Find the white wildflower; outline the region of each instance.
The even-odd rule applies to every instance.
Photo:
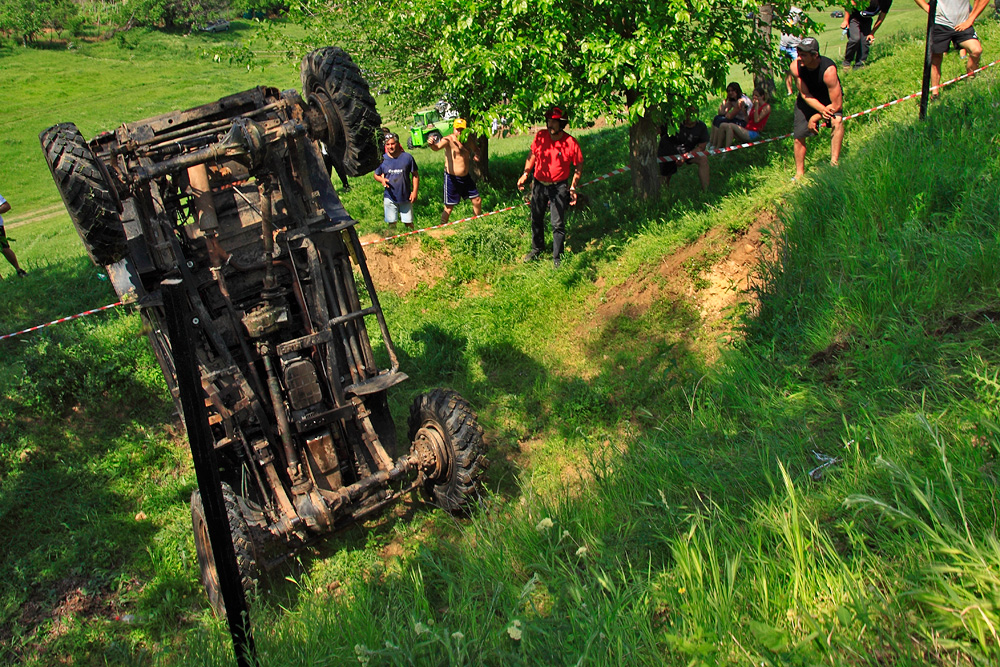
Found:
[[[548,517],[546,517],[539,522],[536,526],[536,531],[540,532],[547,531],[553,527],[554,523],[552,519]]]

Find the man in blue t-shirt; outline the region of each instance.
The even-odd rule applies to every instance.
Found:
[[[373,173],[373,178],[384,186],[384,218],[390,229],[395,229],[396,222],[401,219],[406,227],[412,229],[414,225],[412,207],[417,197],[419,181],[417,164],[411,155],[403,150],[400,145],[398,135],[391,133],[385,135],[385,154],[380,164]]]

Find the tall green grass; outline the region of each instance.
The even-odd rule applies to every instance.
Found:
[[[1000,83],[991,71],[948,91],[921,124],[914,106],[898,106],[850,124],[841,168],[824,167],[827,136],[810,142],[807,184],[791,187],[790,145],[741,151],[713,165],[711,193],[699,195],[695,173],[682,169],[658,203],[637,203],[621,180],[588,187],[589,204],[570,219],[570,252],[558,273],[545,263],[516,263],[527,242],[524,210],[462,226],[446,240],[451,263],[446,279],[403,297],[383,292],[382,300],[409,382],[390,396],[397,417],[418,391],[452,385],[476,406],[492,449],[484,505],[468,519],[456,519],[413,502],[307,550],[270,578],[252,619],[262,660],[267,665],[414,664],[682,664],[857,665],[990,664],[997,656],[996,462],[1000,430],[997,313],[1000,189],[993,122]],[[194,484],[180,441],[168,427],[171,408],[134,317],[112,314],[22,339],[0,359],[1,534],[8,536],[0,581],[3,660],[28,663],[229,665],[233,658],[223,624],[211,617],[197,585],[186,503]],[[595,321],[596,304],[635,277],[650,276],[673,249],[718,226],[737,236],[762,210],[780,215],[779,259],[760,268],[759,307],[741,320],[741,334],[710,364],[692,343],[703,323],[696,303],[682,296]],[[867,69],[844,78],[849,111],[913,91],[917,84],[922,45],[906,39],[889,43]],[[5,306],[4,318],[21,319],[105,295],[106,286],[78,256],[57,261],[63,291],[32,277],[2,283],[23,305]],[[526,137],[497,143],[486,207],[517,200],[512,183],[523,162]],[[611,128],[580,133],[591,174],[624,162],[624,132]],[[361,178],[345,199],[371,231],[379,230],[378,188]],[[99,602],[74,611],[61,603],[74,587]],[[772,132],[790,124],[790,105],[778,102]],[[429,186],[434,187],[435,156],[417,153]],[[979,30],[988,50],[997,30],[985,24]],[[821,471],[813,451],[839,460]],[[438,203],[429,197],[422,215],[436,217]],[[962,67],[951,55],[945,75]],[[132,624],[111,620],[132,613]]]

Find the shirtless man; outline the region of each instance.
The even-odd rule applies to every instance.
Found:
[[[436,141],[431,139],[428,144],[433,151],[446,150],[446,160],[444,172],[444,207],[441,218],[442,224],[447,223],[454,207],[463,199],[469,199],[472,203],[475,215],[480,215],[482,211],[482,203],[475,182],[469,173],[470,161],[479,162],[478,147],[474,139],[463,142],[460,135],[467,127],[466,119],[456,118],[453,124],[453,133]]]

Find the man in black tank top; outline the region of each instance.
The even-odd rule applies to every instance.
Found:
[[[825,56],[820,56],[818,42],[809,36],[798,45],[798,59],[792,62],[791,71],[796,80],[799,93],[796,102],[794,116],[794,151],[797,179],[803,175],[806,150],[805,137],[816,136],[820,124],[833,128],[831,144],[831,164],[837,166],[844,136],[843,117],[843,94],[835,63]]]

